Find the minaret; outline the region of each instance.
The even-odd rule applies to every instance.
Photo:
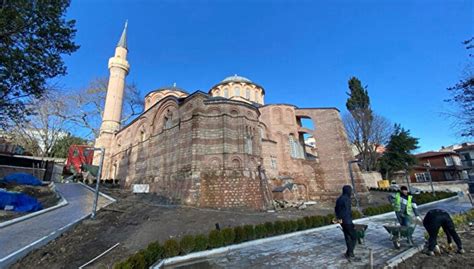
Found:
[[[128,50],[127,49],[127,26],[128,22],[126,22],[123,32],[115,50],[115,55],[109,59],[108,66],[110,74],[106,98],[100,131],[101,135],[103,132],[114,133],[119,130],[120,126],[123,102],[123,98],[125,85],[125,78],[129,71],[130,67],[128,62],[126,59]]]
[[[130,67],[126,58],[128,53],[127,44],[127,21],[119,41],[115,49],[115,55],[109,59],[108,66],[110,73],[105,103],[99,135],[95,142],[95,147],[104,148],[106,152],[104,160],[104,165],[102,174],[102,178],[109,179],[109,170],[110,160],[109,160],[111,145],[115,134],[120,128],[122,113],[123,100],[125,85],[125,78],[129,71]],[[98,156],[94,156],[94,164],[98,164],[99,160]]]

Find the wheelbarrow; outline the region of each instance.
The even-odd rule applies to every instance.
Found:
[[[407,239],[407,243],[411,246],[413,246],[413,240],[412,236],[414,232],[416,227],[416,223],[413,225],[408,226],[394,225],[385,225],[383,226],[387,231],[390,235],[390,240],[392,241],[395,248],[398,249],[401,247],[401,242],[402,238],[406,238]]]
[[[367,230],[368,226],[369,225],[359,224],[354,224],[356,232],[356,236],[358,244],[364,244],[365,240],[365,231]]]
[[[365,231],[367,230],[368,226],[369,225],[359,224],[354,224],[354,228],[356,232],[356,237],[358,245],[359,244],[364,244],[365,240]],[[343,222],[340,220],[333,219],[333,223],[337,224],[341,224]],[[342,231],[342,226],[340,226],[339,227]]]

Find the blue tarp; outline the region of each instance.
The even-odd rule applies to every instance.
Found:
[[[0,209],[4,209],[6,205],[7,206],[13,206],[13,211],[20,212],[32,212],[37,211],[43,209],[41,203],[35,198],[25,194],[5,191],[0,190]]]
[[[4,177],[3,181],[7,183],[14,183],[22,185],[42,186],[42,181],[30,174],[26,173],[13,173]]]

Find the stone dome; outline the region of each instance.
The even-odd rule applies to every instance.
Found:
[[[223,80],[221,81],[222,83],[229,82],[243,82],[252,83],[252,81],[247,78],[240,76],[239,77],[236,73],[235,75],[227,77]]]

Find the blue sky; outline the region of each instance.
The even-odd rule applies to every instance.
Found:
[[[368,89],[374,111],[410,130],[413,136],[420,138],[420,151],[438,150],[441,146],[463,141],[455,133],[447,119],[442,114],[448,106],[442,101],[448,97],[446,89],[458,81],[468,60],[468,54],[461,42],[474,35],[474,6],[472,1],[381,1],[377,0],[357,1],[216,1],[133,1],[75,0],[68,11],[68,17],[77,20],[76,42],[82,47],[75,53],[65,58],[69,73],[59,81],[67,91],[84,87],[95,77],[108,76],[107,61],[112,56],[126,19],[129,20],[128,44],[131,69],[127,81],[136,83],[143,95],[154,89],[175,83],[190,92],[197,90],[207,91],[226,76],[237,74],[247,77],[266,88],[265,103],[289,103],[301,107],[336,107],[345,112],[347,81],[352,76],[357,76]]]

